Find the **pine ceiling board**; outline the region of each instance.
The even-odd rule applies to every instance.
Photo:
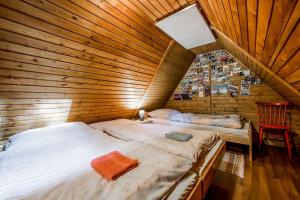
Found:
[[[300,81],[299,81],[295,83],[293,83],[293,85],[298,91],[300,91]]]
[[[220,2],[222,3],[226,14],[228,26],[229,26],[231,31],[233,41],[234,40],[237,44],[238,42],[238,41],[236,33],[234,24],[232,14],[231,12],[229,0],[224,0]]]
[[[142,12],[146,14],[146,16],[150,17],[153,20],[151,21],[156,21],[157,17],[142,4],[139,1],[135,0],[121,0],[123,1],[127,1],[131,3],[131,4]]]
[[[185,7],[186,6],[188,2],[185,0],[177,0],[178,2],[181,6],[181,7]]]
[[[299,69],[300,57],[300,50],[298,50],[296,54],[282,67],[278,73],[281,77],[286,77],[290,75],[295,72],[295,71]],[[300,76],[299,79],[300,81]]]
[[[300,47],[300,36],[299,38],[300,32],[300,27],[299,20],[295,28],[292,33],[291,33],[289,38],[283,47],[277,58],[271,68],[273,71],[278,72],[285,63],[297,52]]]
[[[15,0],[17,1],[0,1],[0,111],[3,115],[1,119],[0,128],[7,136],[27,129],[70,121],[92,122],[118,118],[128,118],[133,115],[147,90],[164,55],[171,40],[153,24],[160,16],[154,16],[152,12],[161,15],[167,15],[176,11],[166,0],[168,11],[162,1],[154,0],[149,0],[146,6],[141,1],[125,0],[98,1],[94,0],[72,0],[68,1],[58,0]],[[179,81],[189,63],[192,59],[189,51],[181,47],[175,47],[172,51],[172,55],[166,59],[166,64],[161,70],[146,99],[148,104],[155,106],[161,106],[168,100],[171,83]],[[173,1],[175,7],[181,8],[177,1]]]
[[[170,39],[159,31],[153,24],[150,18],[149,19],[146,15],[142,14],[143,17],[142,17],[138,14],[142,12],[135,12],[139,10],[137,9],[132,10],[124,4],[119,0],[112,0],[107,2],[117,9],[125,15],[126,15],[131,19],[138,23],[146,29],[151,30],[155,35],[155,36],[159,38],[161,42],[165,42],[167,45],[170,41]]]
[[[161,14],[162,15],[167,15],[168,13],[168,11],[164,8],[159,0],[148,0]]]
[[[237,0],[238,10],[240,23],[241,27],[242,39],[243,44],[243,48],[248,51],[248,28],[247,13],[247,9],[246,0]]]
[[[153,15],[157,18],[158,18],[164,14],[162,13],[161,13],[159,9],[151,4],[149,1],[150,0],[135,0],[141,3],[146,9],[153,13]]]
[[[256,35],[256,47],[255,56],[259,62],[260,61],[261,61],[262,54],[264,47],[268,29],[269,25],[269,21],[271,16],[273,1],[274,0],[267,0],[263,1],[259,1],[258,10],[257,28]]]
[[[269,63],[269,62],[274,51],[277,45],[281,35],[281,31],[283,30],[286,25],[287,21],[286,19],[288,19],[294,7],[295,1],[274,1],[274,3],[272,13],[269,24],[269,29],[267,35],[265,44],[262,57],[262,62],[265,63]]]
[[[221,14],[221,12],[219,8],[218,3],[217,1],[209,1],[209,3],[212,9],[216,16],[218,16],[217,18],[219,22],[220,26],[221,24],[222,30],[223,30],[225,34],[229,36],[230,34],[230,30],[228,26],[226,25],[226,21],[224,17]]]
[[[205,14],[205,15],[208,19],[211,24],[212,25],[216,27],[219,27],[219,25],[214,24],[218,21],[215,18],[215,17],[212,10],[211,11],[209,4],[208,6],[206,1],[198,0],[198,2],[200,6],[199,10],[200,9],[203,10]]]
[[[158,2],[164,7],[164,8],[168,13],[172,13],[174,11],[172,6],[165,0],[161,1]]]
[[[106,11],[111,14],[115,17],[122,21],[128,25],[135,28],[137,30],[142,34],[146,36],[146,37],[152,32],[154,36],[153,37],[154,40],[158,41],[166,47],[168,45],[169,41],[170,40],[161,40],[161,35],[153,25],[154,24],[144,23],[146,22],[142,20],[144,19],[136,18],[134,14],[134,13],[129,10],[128,10],[125,12],[121,12],[117,9],[106,2],[105,1],[101,3],[101,4]],[[123,9],[125,7],[126,9],[126,6],[122,5]],[[138,20],[138,22],[135,21]]]
[[[256,35],[256,31],[257,13],[257,9],[258,3],[257,5],[257,0],[248,0],[247,3],[247,10],[248,28],[249,52],[252,56],[255,56],[255,51]]]
[[[286,27],[281,31],[282,33],[279,41],[273,54],[269,63],[268,64],[269,67],[273,65],[275,60],[283,47],[290,34],[294,28],[297,24],[300,17],[300,1],[297,1],[297,2],[293,11],[289,19],[288,20]]]
[[[229,0],[231,8],[232,15],[234,24],[235,25],[235,29],[238,41],[238,43],[241,47],[242,45],[242,37],[241,28],[238,12],[238,8],[236,0]]]
[[[300,79],[300,69],[299,69],[293,73],[285,78],[288,82],[292,84],[299,81]]]
[[[254,0],[223,0],[225,1],[198,0],[201,6],[208,18],[210,22],[215,28],[248,53],[254,57],[259,63],[263,63],[263,68],[261,64],[254,66],[256,74],[267,80],[271,77],[270,74],[274,73],[282,79],[277,78],[273,79],[279,81],[287,77],[283,76],[289,74],[293,78],[292,73],[298,70],[300,65],[297,51],[300,49],[300,32],[299,28],[300,6],[299,1],[293,0],[288,1],[284,0],[266,0],[262,1]],[[239,56],[245,62],[250,62],[244,56],[240,56],[240,49],[234,49],[235,55]],[[273,71],[263,70],[266,65]],[[286,81],[284,86],[289,87]],[[297,81],[294,78],[289,80]],[[228,47],[231,45],[224,44]]]
[[[165,0],[169,2],[168,3],[172,6],[174,10],[177,10],[181,8],[181,7],[177,0]]]
[[[288,99],[288,100],[299,108],[300,106],[300,102],[296,99],[300,98],[300,92],[298,91],[294,88],[287,82],[272,71],[266,66],[262,63],[258,61],[245,50],[241,47],[233,42],[233,41],[216,28],[213,28],[216,32],[224,47],[231,53],[236,56],[238,60],[239,60],[245,64],[250,64],[245,61],[245,57],[247,57],[247,59],[250,59],[258,65],[259,73],[257,70],[256,75],[257,75],[266,73],[272,76],[272,79],[268,80],[268,82],[271,86],[272,87],[276,89],[277,88],[279,93],[284,97]],[[274,84],[271,83],[272,80]]]
[[[111,48],[107,47],[102,47],[109,44],[117,46],[118,45],[116,41],[110,41],[112,42],[107,41],[110,39],[105,40],[105,44],[104,44],[102,39],[104,38],[97,34],[96,34],[92,31],[79,26],[68,21],[57,17],[39,9],[30,6],[26,4],[18,4],[18,9],[26,11],[34,11],[36,12],[32,12],[32,15],[43,20],[52,22],[55,27],[55,28],[49,30],[49,25],[44,27],[45,32],[46,31],[53,31],[57,29],[59,29],[60,33],[62,31],[66,32],[64,34],[65,38],[66,37],[77,34],[76,38],[77,37],[81,39],[78,39],[78,41],[87,40],[91,40],[90,44],[97,45],[99,44],[98,48],[102,48],[105,51],[111,49],[111,52],[115,51]],[[27,24],[37,21],[38,20],[32,20],[26,21],[22,19],[20,20]],[[121,55],[122,53],[121,48],[119,52]],[[38,22],[35,24],[40,24],[42,22]],[[38,30],[40,28],[39,25],[37,25]],[[12,5],[9,6],[13,6],[13,3]],[[74,32],[77,31],[77,33]],[[7,17],[9,16],[4,16]]]

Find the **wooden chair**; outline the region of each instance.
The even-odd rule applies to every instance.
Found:
[[[291,127],[291,118],[289,104],[288,102],[273,102],[269,103],[265,102],[256,102],[257,106],[258,123],[259,127],[259,151],[261,147],[263,131],[265,129],[279,129],[283,131],[284,135],[285,144],[287,148],[288,152],[289,158],[292,159],[291,144],[290,146],[289,135],[289,130]]]

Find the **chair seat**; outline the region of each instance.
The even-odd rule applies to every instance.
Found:
[[[279,125],[265,124],[260,124],[259,126],[263,128],[278,129],[289,129],[290,127],[286,125]]]

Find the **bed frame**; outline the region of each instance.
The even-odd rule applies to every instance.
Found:
[[[252,162],[253,155],[252,148],[252,133],[251,122],[250,120],[248,121],[249,125],[247,136],[249,137],[241,137],[241,136],[228,133],[220,134],[221,139],[228,142],[236,143],[245,145],[249,146],[249,161]]]
[[[230,133],[231,132],[225,133],[220,133],[220,138],[225,141],[240,144],[247,145],[249,150],[249,161],[252,162],[253,155],[252,148],[252,133],[251,122],[249,119],[248,124],[249,122],[249,127],[247,132],[247,136],[242,136]],[[178,123],[187,125],[182,127],[194,129],[199,130],[201,130],[201,128],[196,128],[200,125],[194,124],[180,122],[176,122]],[[171,120],[170,122],[172,122]]]
[[[219,148],[216,153],[211,160],[204,170],[204,171],[200,177],[199,177],[197,182],[194,187],[188,195],[186,199],[187,200],[195,200],[204,199],[205,196],[208,190],[210,185],[212,182],[215,175],[216,171],[220,165],[226,150],[226,145],[224,141],[221,146]]]

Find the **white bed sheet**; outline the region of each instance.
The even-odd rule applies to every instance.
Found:
[[[6,151],[0,153],[0,199],[54,199],[56,200],[81,199],[158,199],[164,195],[192,166],[192,161],[160,150],[149,146],[134,142],[126,142],[118,140],[98,131],[95,131],[83,123],[67,123],[67,124],[49,127],[43,133],[43,129],[34,130],[14,136],[12,146]],[[106,153],[110,152],[113,150],[117,150],[131,157],[136,158],[140,161],[140,165],[119,178],[115,181],[108,181],[104,179],[91,168],[90,164],[91,160]]]
[[[101,131],[104,131],[110,135],[128,141],[136,141],[156,147],[169,153],[172,153],[176,155],[182,156],[196,162],[203,152],[205,152],[210,146],[214,142],[219,139],[219,134],[215,132],[209,131],[203,131],[184,128],[180,127],[155,124],[140,123],[139,121],[135,121],[124,119],[115,120],[90,124],[90,126]],[[172,132],[173,131],[179,132],[183,133],[192,134],[193,138],[186,142],[179,142],[165,137],[166,133]]]
[[[186,128],[200,130],[214,131],[219,133],[222,137],[222,134],[228,134],[237,135],[245,138],[249,138],[248,133],[250,126],[249,122],[246,122],[243,127],[244,128],[238,129],[233,128],[215,127],[217,126],[200,125],[192,124],[188,123],[176,122],[168,120],[155,118],[149,118],[146,120],[150,120],[155,124],[159,124],[173,126]]]

